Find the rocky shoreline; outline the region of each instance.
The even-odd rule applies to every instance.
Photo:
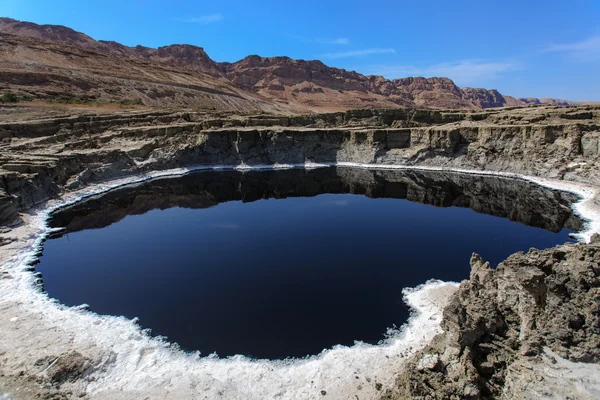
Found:
[[[3,223],[0,256],[0,289],[11,294],[0,301],[0,309],[7,322],[0,327],[0,387],[15,398],[71,398],[78,397],[109,398],[112,392],[101,390],[110,369],[127,361],[144,365],[146,353],[132,355],[127,343],[148,338],[124,337],[121,344],[92,338],[91,333],[76,333],[60,324],[61,318],[81,318],[93,325],[100,319],[55,305],[49,332],[48,317],[30,308],[45,296],[30,301],[17,293],[30,293],[37,277],[21,269],[34,260],[20,260],[18,256],[38,243],[41,223],[34,208],[46,202],[58,204],[92,188],[101,190],[133,176],[152,176],[175,167],[185,171],[198,166],[276,166],[329,164],[454,169],[537,177],[591,190],[585,206],[597,213],[600,205],[597,189],[600,184],[600,107],[547,107],[489,110],[482,112],[415,110],[364,110],[306,116],[240,115],[162,111],[54,116],[36,121],[7,121],[0,123],[0,219]],[[494,271],[474,255],[470,280],[463,282],[444,310],[441,332],[424,349],[403,355],[407,363],[393,372],[397,382],[378,383],[370,397],[399,398],[562,398],[564,392],[575,398],[596,398],[599,392],[600,292],[600,243],[596,235],[589,244],[571,244],[511,256]],[[139,384],[123,397],[185,395],[184,388],[165,390]],[[551,373],[555,365],[570,373],[582,369],[585,376]],[[328,389],[316,389],[297,397],[313,398]],[[173,351],[154,343],[151,353]],[[222,389],[229,398],[242,397],[242,392],[233,392]],[[56,334],[53,340],[39,338]]]
[[[472,258],[470,279],[461,284],[458,291],[444,311],[442,326],[444,333],[435,337],[429,345],[413,357],[396,381],[395,388],[389,390],[384,397],[389,399],[418,398],[460,399],[491,398],[575,398],[595,399],[600,393],[600,352],[598,346],[600,342],[599,308],[600,300],[600,235],[595,234],[589,244],[567,244],[544,250],[531,250],[527,253],[515,253],[494,270],[475,253]],[[585,363],[586,376],[553,375],[549,370],[558,360]]]

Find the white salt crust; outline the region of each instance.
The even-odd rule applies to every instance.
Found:
[[[583,184],[532,177],[509,173],[428,167],[415,167],[350,163],[323,164],[204,166],[157,171],[95,185],[79,191],[66,194],[63,199],[50,201],[29,215],[26,229],[27,237],[5,269],[13,279],[0,279],[0,307],[6,311],[10,308],[32,310],[10,319],[14,324],[20,319],[34,318],[38,326],[48,327],[38,342],[40,347],[52,347],[53,335],[68,335],[72,350],[93,350],[103,356],[85,378],[84,391],[93,398],[136,398],[142,396],[150,398],[263,399],[316,399],[326,395],[328,399],[376,398],[381,387],[389,387],[407,359],[439,333],[443,308],[459,284],[451,282],[430,281],[416,288],[403,290],[404,298],[413,311],[410,320],[398,330],[389,330],[388,338],[377,346],[358,342],[352,347],[338,346],[311,357],[281,361],[253,360],[240,356],[224,359],[180,351],[159,338],[152,338],[133,321],[123,317],[101,316],[80,307],[66,307],[51,299],[36,287],[36,277],[26,269],[35,260],[44,240],[52,231],[46,223],[51,211],[121,186],[162,177],[183,175],[197,170],[233,170],[311,168],[332,166],[377,169],[431,170],[504,177],[526,180],[545,187],[575,193],[581,198],[572,208],[586,222],[585,230],[577,234],[579,240],[588,241],[593,233],[600,231],[600,212],[593,198],[599,194],[597,189]],[[9,343],[14,348],[19,348],[20,343]],[[0,325],[0,334],[5,320]]]

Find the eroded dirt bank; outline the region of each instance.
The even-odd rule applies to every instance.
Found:
[[[269,386],[268,398],[347,398],[355,396],[362,398],[512,398],[544,396],[562,398],[561,393],[569,393],[576,398],[597,398],[600,318],[599,246],[597,237],[589,244],[569,245],[512,256],[493,272],[478,257],[473,256],[471,280],[462,283],[455,296],[447,289],[441,331],[417,318],[427,329],[428,340],[439,333],[424,350],[414,353],[425,344],[415,338],[413,349],[371,354],[368,362],[345,364],[344,352],[328,354],[317,368],[301,370],[307,385],[296,385],[283,367],[274,381],[267,365],[254,366],[256,375],[240,375],[232,365],[200,362],[193,355],[181,357],[168,375],[158,367],[171,363],[174,350],[144,336],[127,321],[117,318],[96,316],[81,310],[63,309],[32,288],[37,278],[25,269],[32,260],[19,258],[37,244],[44,229],[42,215],[33,209],[51,199],[72,198],[90,188],[102,189],[101,182],[174,168],[204,165],[267,165],[356,163],[366,165],[426,166],[515,173],[585,185],[591,192],[586,207],[598,209],[600,201],[594,192],[600,183],[600,107],[542,107],[473,113],[418,110],[361,110],[343,113],[294,117],[265,115],[247,116],[158,111],[97,115],[64,115],[36,121],[20,121],[17,112],[13,120],[0,124],[0,176],[0,218],[3,222],[0,279],[0,388],[15,398],[76,398],[173,398],[197,393],[234,399],[260,392],[258,384]],[[388,376],[376,369],[373,360],[394,354],[399,363],[388,364]],[[351,386],[344,376],[345,367],[358,377]],[[421,308],[422,315],[435,315],[435,310]],[[444,307],[444,299],[437,299],[435,307]]]

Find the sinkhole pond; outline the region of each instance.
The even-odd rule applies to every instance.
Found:
[[[88,199],[52,214],[50,226],[65,228],[62,233],[46,240],[37,270],[43,273],[44,291],[67,306],[87,304],[94,313],[139,318],[140,325],[188,350],[225,357],[240,354],[256,358],[278,359],[311,355],[336,345],[351,345],[358,341],[376,344],[385,338],[389,328],[399,327],[408,320],[410,311],[402,301],[402,288],[419,286],[430,279],[460,281],[469,277],[469,259],[474,250],[494,266],[516,251],[527,251],[530,247],[545,248],[569,241],[569,233],[581,229],[581,222],[569,209],[576,196],[547,189],[520,180],[436,172],[370,170],[332,167],[311,170],[231,171],[203,171],[176,178],[164,178],[128,186]]]

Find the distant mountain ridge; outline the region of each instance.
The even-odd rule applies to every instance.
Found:
[[[555,99],[515,98],[503,95],[497,91],[478,88],[458,88],[451,79],[440,77],[427,78],[413,77],[390,80],[380,76],[366,76],[356,72],[327,66],[320,61],[295,60],[288,57],[263,57],[252,55],[234,63],[216,62],[207,55],[203,48],[191,45],[177,44],[155,49],[141,46],[129,47],[113,41],[99,41],[64,26],[42,25],[0,17],[0,89],[10,89],[36,97],[51,98],[62,95],[108,101],[138,100],[148,105],[167,107],[178,106],[244,111],[257,110],[300,112],[333,111],[361,108],[422,107],[465,109],[546,104],[569,105],[567,101]]]

